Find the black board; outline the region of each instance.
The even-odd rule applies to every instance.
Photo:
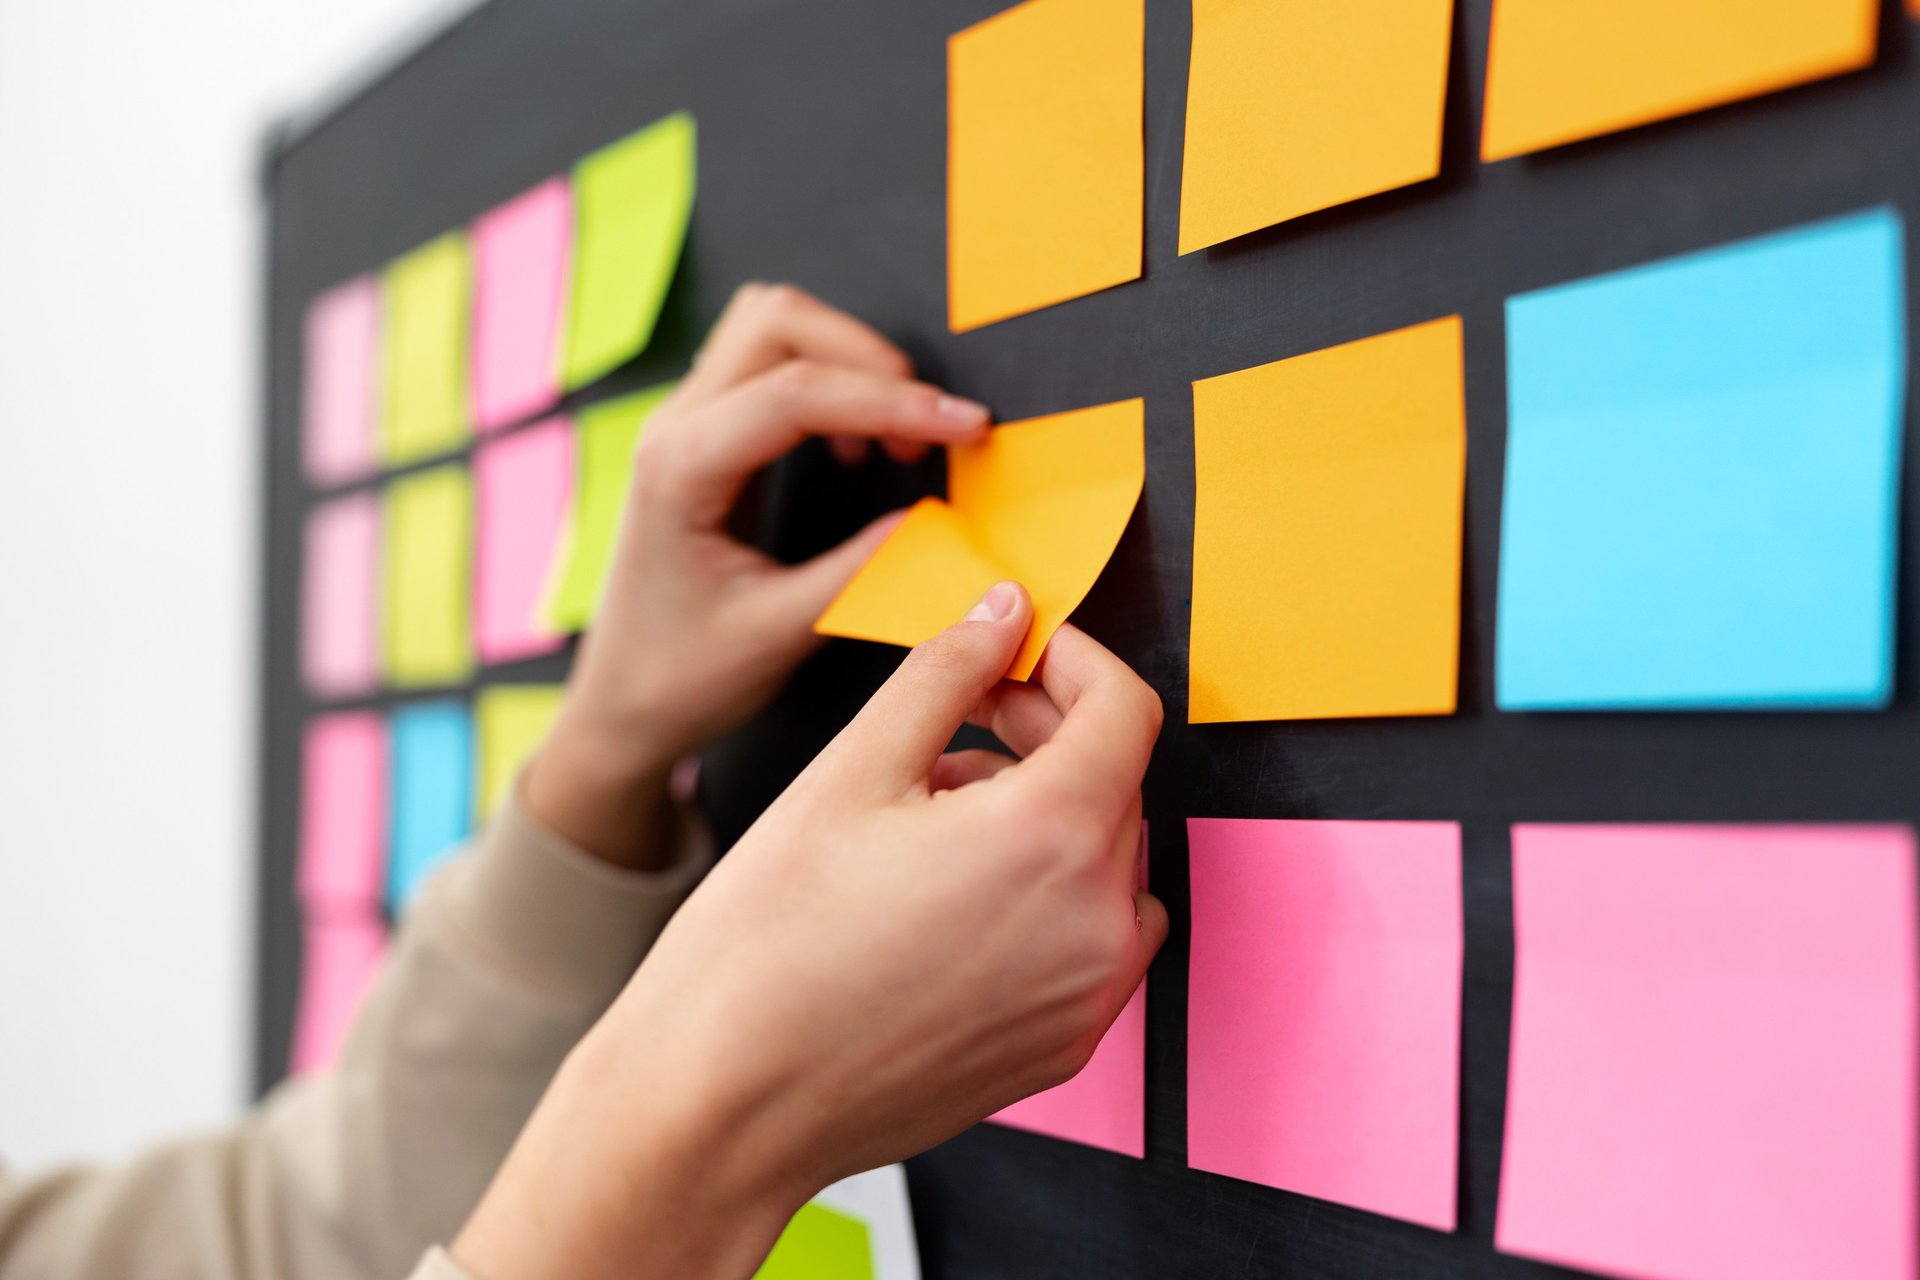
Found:
[[[675,108],[700,120],[700,191],[690,244],[653,349],[588,399],[672,377],[739,281],[788,279],[869,318],[903,342],[927,374],[1014,417],[1145,395],[1149,470],[1144,501],[1079,621],[1136,665],[1166,698],[1169,722],[1146,787],[1156,879],[1175,926],[1149,987],[1149,1157],[1142,1162],[985,1126],[913,1162],[910,1179],[929,1280],[1053,1278],[1540,1276],[1569,1273],[1497,1254],[1491,1246],[1505,1087],[1512,957],[1507,826],[1517,820],[1920,820],[1920,714],[1914,695],[1914,482],[1905,480],[1896,705],[1886,714],[1515,715],[1492,711],[1492,620],[1505,422],[1502,303],[1509,294],[1885,202],[1920,214],[1920,34],[1889,4],[1873,69],[1519,161],[1480,165],[1475,148],[1491,0],[1460,0],[1441,176],[1434,181],[1303,218],[1182,259],[1174,253],[1189,18],[1185,0],[1150,0],[1147,29],[1145,277],[1139,282],[957,337],[944,327],[945,36],[1004,7],[1000,0],[493,0],[316,122],[277,135],[267,154],[268,280],[260,1015],[258,1085],[281,1075],[296,993],[300,933],[292,895],[299,729],[313,709],[296,676],[300,529],[311,500],[297,463],[301,312],[316,291],[384,261],[565,167],[577,156]],[[1465,826],[1467,924],[1460,1231],[1452,1236],[1184,1168],[1185,817],[1196,816],[1459,819]],[[1187,727],[1184,688],[1193,485],[1189,381],[1457,312],[1465,317],[1470,459],[1460,713],[1452,718]],[[710,753],[702,787],[723,837],[735,836],[890,669],[895,651],[841,643],[813,662],[766,716]],[[813,453],[770,474],[751,511],[759,538],[789,558],[819,549],[935,477],[844,474]],[[484,673],[487,679],[559,679],[563,655]]]

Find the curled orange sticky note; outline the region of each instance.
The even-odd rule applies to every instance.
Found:
[[[1118,543],[1141,492],[1144,479],[1144,402],[1134,399],[1001,425],[979,443],[950,451],[947,500],[925,498],[914,507],[814,624],[816,633],[912,646],[953,624],[998,581],[1018,581],[1033,599],[1034,621],[1009,673],[1022,681],[1030,675],[1052,635],[1090,590]]]

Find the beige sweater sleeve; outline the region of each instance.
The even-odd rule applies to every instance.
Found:
[[[164,1146],[119,1169],[65,1171],[22,1181],[0,1176],[0,1280],[402,1280],[463,1280],[434,1244],[452,1239],[565,1054],[611,1002],[669,917],[711,862],[711,846],[697,820],[683,812],[673,864],[650,875],[617,871],[573,848],[510,802],[470,850],[436,873],[417,901],[332,1073],[283,1084],[233,1130]]]

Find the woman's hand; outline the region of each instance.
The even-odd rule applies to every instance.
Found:
[[[1025,592],[1003,583],[957,625],[915,650],[867,706],[756,823],[676,916],[615,1006],[568,1060],[453,1252],[484,1280],[619,1277],[734,1280],[750,1275],[796,1208],[828,1181],[923,1150],[1010,1103],[1076,1074],[1135,988],[1166,933],[1165,909],[1137,887],[1141,779],[1161,722],[1159,699],[1123,663],[1078,630],[1061,628],[1030,685],[1001,680],[1032,618]],[[1025,758],[944,749],[968,718],[985,724]]]
[[[636,455],[630,493],[603,605],[579,652],[557,724],[525,776],[525,799],[536,815],[567,838],[612,862],[645,867],[658,853],[659,810],[672,764],[752,716],[818,642],[810,625],[886,535],[894,518],[883,519],[832,551],[799,566],[784,566],[729,535],[725,523],[752,474],[818,434],[845,460],[857,459],[873,441],[898,460],[914,461],[932,447],[977,439],[988,423],[986,408],[914,380],[907,356],[869,327],[789,286],[747,285],[737,293],[676,393],[650,418]]]

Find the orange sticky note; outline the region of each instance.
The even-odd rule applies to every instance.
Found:
[[[963,331],[1138,278],[1142,271],[1144,8],[1142,0],[1029,0],[949,38],[949,304],[951,329]]]
[[[1141,493],[1144,479],[1144,402],[1134,399],[999,426],[980,444],[955,448],[949,453],[948,500],[924,499],[915,506],[815,623],[816,633],[913,646],[957,622],[994,584],[1011,580],[1023,584],[1034,603],[1034,620],[1009,675],[1028,678],[1054,632],[1090,590],[1115,549]]]
[[[1465,454],[1461,319],[1451,316],[1416,326],[1194,383],[1196,490],[1189,684],[1190,722],[1445,714],[1455,710]]]
[[[1184,254],[1303,214],[1433,177],[1439,170],[1453,0],[1193,0],[1193,24],[1178,248]]]
[[[1496,0],[1492,20],[1482,150],[1485,161],[1511,157],[1759,95],[1869,65],[1876,54],[1878,0]]]

